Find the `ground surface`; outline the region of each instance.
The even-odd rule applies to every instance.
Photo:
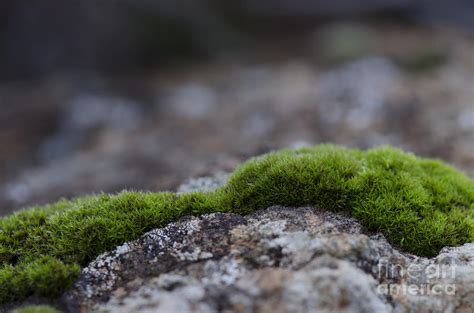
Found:
[[[335,24],[311,33],[291,38],[278,38],[270,40],[250,53],[218,61],[172,69],[111,77],[101,77],[89,73],[73,76],[58,76],[30,83],[13,83],[0,86],[0,102],[2,106],[0,129],[0,212],[6,213],[24,206],[55,201],[60,197],[70,197],[98,191],[116,191],[126,188],[157,191],[175,189],[183,179],[220,170],[229,171],[249,156],[284,147],[329,142],[364,148],[381,144],[392,144],[424,156],[439,157],[474,176],[474,39],[458,32],[440,29],[429,30],[413,26],[359,24],[349,28],[343,24]],[[349,38],[360,38],[355,43]]]

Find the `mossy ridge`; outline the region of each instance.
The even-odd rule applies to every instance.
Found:
[[[102,253],[124,242],[135,239],[147,231],[162,226],[185,215],[196,215],[214,212],[229,212],[245,214],[274,205],[296,206],[313,205],[332,211],[344,211],[359,219],[368,229],[384,233],[390,241],[402,249],[423,256],[434,256],[443,246],[453,246],[474,241],[474,181],[453,168],[438,161],[420,158],[393,148],[385,147],[364,151],[329,145],[321,145],[316,147],[281,151],[254,158],[236,170],[227,185],[212,193],[193,193],[187,194],[123,192],[116,195],[99,194],[70,201],[63,200],[55,204],[16,213],[0,220],[0,303],[20,300],[32,294],[55,297],[71,286],[80,273],[80,268]]]
[[[14,313],[60,313],[60,311],[48,306],[39,305],[37,306],[28,306],[17,309],[11,312]]]

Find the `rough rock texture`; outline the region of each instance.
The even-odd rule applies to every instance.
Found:
[[[355,219],[309,207],[296,208],[272,207],[247,216],[219,213],[183,219],[164,228],[151,231],[135,241],[124,244],[113,251],[100,256],[86,268],[72,290],[63,297],[71,311],[148,312],[398,312],[470,312],[474,304],[474,244],[467,244],[461,247],[443,249],[437,257],[430,259],[420,258],[400,252],[393,248],[382,235],[367,233]],[[201,186],[218,185],[215,178],[199,182]],[[180,188],[187,191],[196,189],[196,180]]]

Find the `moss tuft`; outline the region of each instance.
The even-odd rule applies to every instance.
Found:
[[[42,305],[37,305],[39,306],[28,306],[17,309],[11,312],[14,313],[59,313],[61,312],[51,307]]]
[[[346,212],[359,219],[368,229],[383,232],[391,242],[403,250],[424,256],[434,256],[443,246],[454,246],[474,241],[474,181],[453,168],[435,160],[419,158],[390,147],[384,147],[365,151],[355,150],[329,145],[321,145],[316,147],[276,152],[252,159],[236,170],[228,184],[214,192],[184,194],[123,192],[116,195],[103,194],[81,198],[71,201],[64,200],[52,205],[18,212],[0,221],[0,304],[23,299],[33,294],[55,297],[71,286],[80,273],[80,268],[102,253],[128,241],[135,239],[147,231],[164,225],[185,215],[195,215],[213,212],[230,212],[245,214],[274,205],[297,206],[312,205],[333,211]]]

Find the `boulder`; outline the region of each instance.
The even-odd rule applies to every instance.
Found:
[[[368,232],[353,218],[312,207],[295,208],[274,206],[244,217],[226,212],[182,219],[163,228],[150,231],[137,240],[127,243],[99,257],[85,268],[75,287],[61,298],[70,311],[149,312],[407,312],[470,312],[474,304],[474,243],[445,248],[435,257],[430,259],[419,257],[397,250],[381,234]],[[208,191],[225,182],[225,175],[221,174],[216,178],[192,180],[179,188],[183,192],[200,190],[200,186]]]

